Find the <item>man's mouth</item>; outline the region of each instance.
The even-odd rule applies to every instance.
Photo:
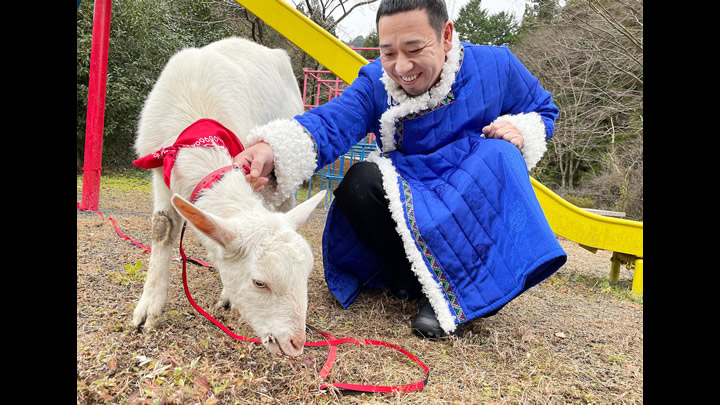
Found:
[[[414,81],[420,75],[418,74],[420,73],[409,76],[401,76],[401,79],[405,82],[409,82],[407,83]]]

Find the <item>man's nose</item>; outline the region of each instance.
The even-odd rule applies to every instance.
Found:
[[[406,73],[408,73],[413,69],[414,65],[412,61],[407,57],[399,55],[397,60],[396,63],[395,69],[398,74],[402,75]]]

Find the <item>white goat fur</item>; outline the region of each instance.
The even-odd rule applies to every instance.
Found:
[[[210,189],[204,191],[195,206],[187,202],[193,189],[201,179],[214,170],[232,164],[232,158],[223,148],[180,148],[170,179],[171,190],[164,184],[162,168],[153,169],[153,186],[152,251],[144,290],[132,318],[136,327],[154,328],[159,322],[167,296],[170,258],[185,218],[200,237],[211,263],[218,269],[223,286],[219,305],[236,307],[270,352],[301,355],[305,339],[305,322],[307,306],[307,281],[313,266],[313,257],[309,245],[297,232],[324,195],[324,191],[286,213],[270,211],[259,193],[253,192],[242,171],[231,171]],[[227,38],[200,48],[185,48],[170,59],[145,102],[139,121],[135,149],[139,156],[144,156],[170,145],[186,127],[201,118],[213,118],[235,133],[243,144],[250,129],[278,118],[289,118],[304,111],[288,55],[282,50],[273,50],[241,38]],[[294,205],[294,196],[279,208],[285,211]]]

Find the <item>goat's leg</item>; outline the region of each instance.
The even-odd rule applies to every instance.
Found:
[[[133,323],[136,328],[142,325],[147,329],[156,327],[159,322],[168,293],[170,261],[174,245],[178,238],[182,223],[179,215],[170,203],[170,193],[162,178],[162,173],[155,172],[153,176],[154,210],[152,221],[152,248],[147,275],[142,294],[133,315]]]

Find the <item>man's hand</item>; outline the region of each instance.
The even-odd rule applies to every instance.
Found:
[[[269,144],[261,141],[254,145],[247,148],[234,158],[234,162],[241,166],[246,164],[250,169],[250,173],[246,175],[246,179],[251,185],[255,191],[262,191],[269,180],[268,176],[274,168],[274,154],[272,149]]]
[[[524,142],[524,138],[518,129],[512,124],[506,121],[500,121],[484,127],[482,131],[486,138],[494,138],[503,139],[514,144],[521,152]]]

